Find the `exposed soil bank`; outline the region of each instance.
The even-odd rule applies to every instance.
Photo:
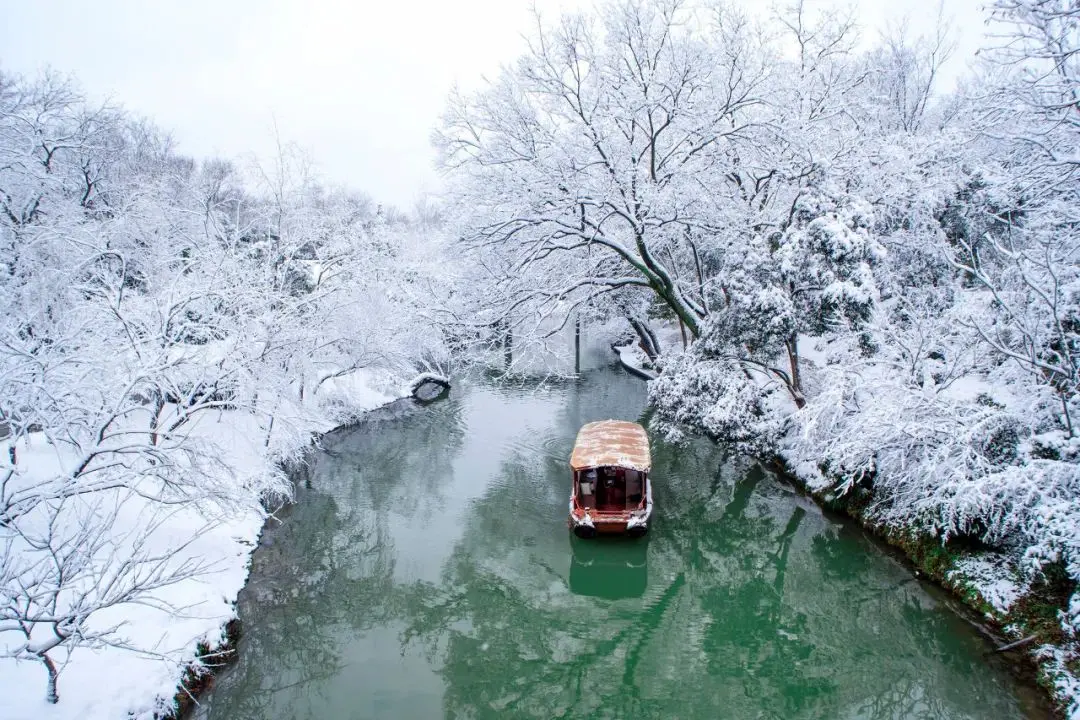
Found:
[[[223,668],[235,660],[237,644],[240,638],[241,626],[239,619],[235,618],[227,623],[223,629],[223,639],[219,645],[212,647],[204,643],[200,643],[197,650],[197,660],[186,669],[174,699],[174,710],[160,717],[163,720],[177,720],[188,717],[197,705],[198,698],[211,688],[217,673]]]

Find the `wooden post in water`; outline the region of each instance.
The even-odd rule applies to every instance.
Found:
[[[575,313],[575,331],[574,338],[575,360],[575,373],[580,375],[581,369],[581,332],[580,313]]]

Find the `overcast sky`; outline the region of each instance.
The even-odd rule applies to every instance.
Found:
[[[8,4],[0,30],[0,69],[30,75],[47,66],[75,76],[92,98],[109,98],[171,131],[185,154],[239,158],[250,153],[267,153],[273,145],[275,123],[282,138],[306,148],[325,180],[363,190],[377,200],[409,208],[421,193],[439,189],[428,138],[454,82],[471,89],[521,52],[523,34],[530,30],[532,0],[358,0],[354,2],[309,0],[27,0]],[[855,0],[866,35],[873,35],[889,21],[908,15],[914,30],[929,31],[936,16],[937,0]],[[979,43],[983,28],[982,0],[943,0],[959,34],[959,47],[947,72],[947,81],[958,75]],[[587,0],[534,0],[543,14],[555,16],[562,10],[592,4]]]

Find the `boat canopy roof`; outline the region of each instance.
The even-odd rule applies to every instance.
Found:
[[[637,423],[613,420],[606,420],[586,424],[579,431],[570,461],[571,467],[574,471],[599,467],[620,467],[642,471],[648,471],[651,465],[649,440],[643,427]]]

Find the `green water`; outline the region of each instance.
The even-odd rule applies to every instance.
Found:
[[[455,388],[450,399],[402,418],[333,433],[311,465],[306,487],[254,556],[252,577],[239,602],[244,631],[238,662],[223,674],[200,714],[210,720],[381,718],[993,718],[1046,717],[1037,693],[1015,679],[1003,660],[984,656],[989,646],[933,592],[853,527],[830,518],[752,461],[731,458],[705,442],[675,448],[653,440],[655,519],[648,538],[636,541],[579,541],[565,529],[569,476],[565,463],[579,426],[603,418],[640,419],[644,409],[644,384],[621,373],[601,369],[570,385],[499,388],[479,384]]]

